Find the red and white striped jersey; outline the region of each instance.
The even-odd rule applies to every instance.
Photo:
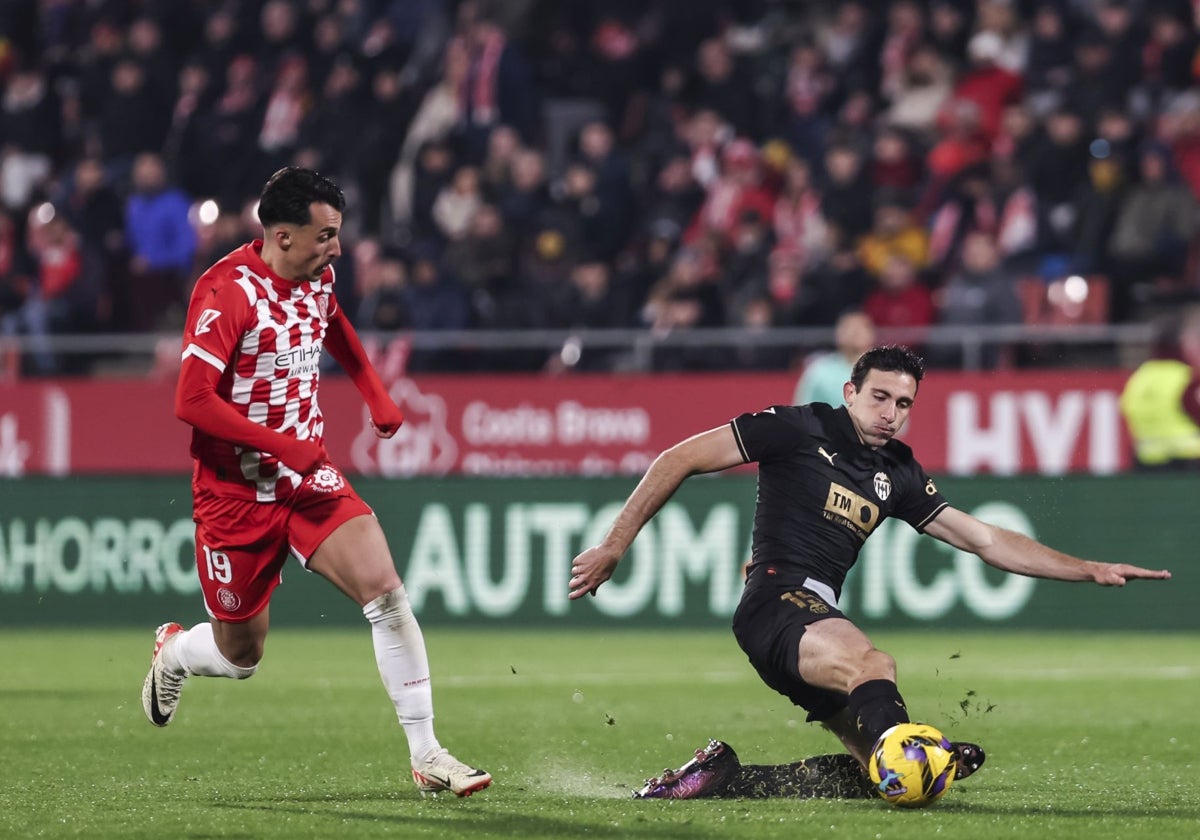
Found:
[[[324,423],[317,401],[320,362],[329,317],[337,311],[332,267],[318,281],[292,282],[279,277],[261,260],[262,241],[257,239],[222,258],[199,278],[191,296],[183,343],[183,360],[191,356],[221,371],[216,394],[249,421],[300,440],[322,441]],[[194,484],[217,495],[272,502],[286,498],[304,478],[270,454],[248,449],[194,429],[190,451],[197,462]]]

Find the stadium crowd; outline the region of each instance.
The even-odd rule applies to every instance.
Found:
[[[865,311],[884,340],[892,327],[1027,323],[1090,295],[1089,317],[1098,322],[1132,321],[1196,297],[1196,203],[1200,193],[1200,5],[1184,0],[794,0],[457,0],[0,0],[0,336],[177,330],[197,270],[259,232],[254,213],[258,187],[273,170],[290,162],[317,168],[343,185],[349,198],[337,292],[361,331],[630,327],[664,333],[698,327],[831,326],[845,311]],[[664,368],[787,367],[794,351],[729,352],[690,348],[659,359]],[[481,365],[479,355],[428,351],[410,357],[414,368],[459,369]],[[487,354],[490,367],[544,369],[546,353]],[[63,372],[62,361],[36,347],[22,362],[26,374]],[[619,368],[619,355],[588,353],[580,368]]]

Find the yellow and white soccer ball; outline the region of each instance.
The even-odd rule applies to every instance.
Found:
[[[956,754],[949,740],[937,728],[921,723],[902,723],[888,729],[875,744],[870,755],[868,771],[880,797],[897,807],[916,808],[931,805],[944,795],[954,780],[957,762]]]

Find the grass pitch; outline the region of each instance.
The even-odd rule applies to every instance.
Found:
[[[876,643],[896,655],[912,716],[987,747],[988,765],[930,810],[901,812],[876,801],[633,801],[629,791],[666,765],[679,765],[711,736],[729,741],[747,763],[779,763],[835,749],[834,740],[759,683],[728,632],[470,631],[428,627],[439,737],[453,752],[492,771],[495,785],[469,799],[421,797],[408,778],[406,745],[375,671],[368,630],[274,630],[258,675],[248,682],[189,679],[175,723],[161,731],[145,722],[138,699],[151,645],[151,631],[0,631],[0,837],[337,838],[392,836],[454,838],[791,838],[817,835],[852,838],[1153,838],[1195,836],[1200,820],[1196,691],[1200,672],[1195,635],[876,634]]]

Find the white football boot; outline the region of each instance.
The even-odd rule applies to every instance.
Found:
[[[151,667],[142,687],[142,699],[144,711],[150,722],[155,726],[164,727],[169,724],[177,708],[181,689],[187,675],[172,673],[164,667],[162,653],[165,646],[172,643],[178,633],[182,632],[184,628],[178,623],[170,622],[157,627]]]
[[[435,793],[448,790],[461,797],[466,797],[489,786],[492,781],[492,776],[485,771],[474,768],[456,759],[445,748],[441,748],[422,760],[413,764],[412,769],[413,779],[422,793]]]

